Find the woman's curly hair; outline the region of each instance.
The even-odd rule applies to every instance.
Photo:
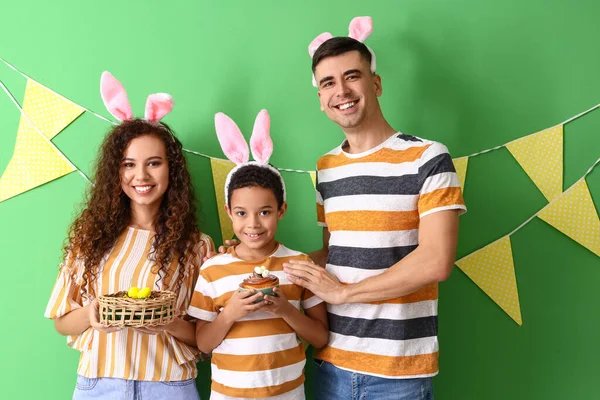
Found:
[[[122,191],[120,175],[121,164],[126,148],[133,139],[146,135],[153,135],[161,139],[165,145],[169,172],[169,184],[163,196],[158,214],[154,222],[155,234],[152,250],[147,257],[155,262],[155,271],[162,280],[168,275],[168,268],[174,257],[178,257],[178,269],[180,269],[174,291],[178,293],[184,278],[192,271],[184,270],[190,259],[195,259],[194,244],[199,234],[196,216],[195,197],[181,144],[167,125],[151,123],[140,118],[123,122],[115,127],[107,134],[101,147],[94,171],[94,183],[87,192],[84,209],[71,225],[64,249],[65,256],[71,253],[83,267],[81,289],[83,293],[95,297],[93,283],[97,278],[102,260],[113,247],[121,233],[131,224],[131,210],[129,197]]]

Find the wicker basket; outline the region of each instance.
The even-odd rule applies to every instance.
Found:
[[[125,296],[127,292],[123,291],[98,297],[99,307],[99,323],[109,326],[134,327],[155,326],[171,323],[175,317],[174,310],[176,295],[170,291],[152,291],[150,296],[145,299],[135,299]]]

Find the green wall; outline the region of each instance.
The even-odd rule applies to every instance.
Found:
[[[343,133],[320,112],[315,90],[311,85],[307,44],[321,31],[344,34],[353,15],[372,15],[376,30],[367,43],[376,51],[384,89],[381,103],[388,121],[400,131],[444,142],[455,157],[470,154],[552,126],[600,102],[599,4],[594,1],[507,0],[500,2],[470,0],[308,1],[102,1],[22,1],[1,5],[0,55],[34,78],[77,103],[107,116],[98,92],[100,72],[108,69],[125,84],[136,114],[141,115],[147,94],[159,91],[171,92],[176,102],[174,113],[166,118],[187,148],[222,158],[213,125],[213,113],[223,110],[236,120],[244,132],[249,133],[256,113],[262,108],[270,110],[275,151],[272,161],[278,167],[312,170],[318,157],[340,143]],[[524,324],[520,328],[457,268],[440,290],[441,373],[435,380],[436,399],[600,399],[598,356],[600,352],[597,283],[600,279],[600,259],[537,218],[512,237],[514,257]],[[0,296],[2,308],[0,392],[5,399],[66,399],[73,393],[78,355],[42,316],[56,273],[66,230],[87,184],[76,172],[0,204],[0,252],[4,283]],[[470,211],[461,220],[459,258],[508,233],[547,202],[505,148],[470,160],[465,196]],[[291,207],[277,234],[290,247],[310,252],[320,244],[320,229],[315,225],[314,194],[308,175],[285,173]],[[565,127],[565,188],[575,182],[600,155],[600,109]],[[53,141],[80,169],[88,172],[108,124],[86,113]],[[189,163],[202,206],[205,231],[220,241],[209,160],[190,155]],[[9,163],[20,117],[6,96],[0,93],[0,172]],[[26,80],[0,64],[0,78],[21,102]],[[600,207],[600,170],[587,177],[596,205]],[[207,394],[207,364],[202,365],[201,394]]]

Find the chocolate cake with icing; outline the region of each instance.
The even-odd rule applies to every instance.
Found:
[[[248,290],[253,289],[257,290],[277,287],[279,284],[279,279],[263,266],[255,267],[254,272],[248,277],[240,284],[240,288]]]

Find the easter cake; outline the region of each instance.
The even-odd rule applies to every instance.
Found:
[[[276,296],[276,294],[273,290],[274,288],[279,286],[279,279],[263,266],[258,266],[254,268],[253,273],[242,281],[242,282],[239,286],[242,291],[248,290],[252,290],[259,291],[265,294]]]

